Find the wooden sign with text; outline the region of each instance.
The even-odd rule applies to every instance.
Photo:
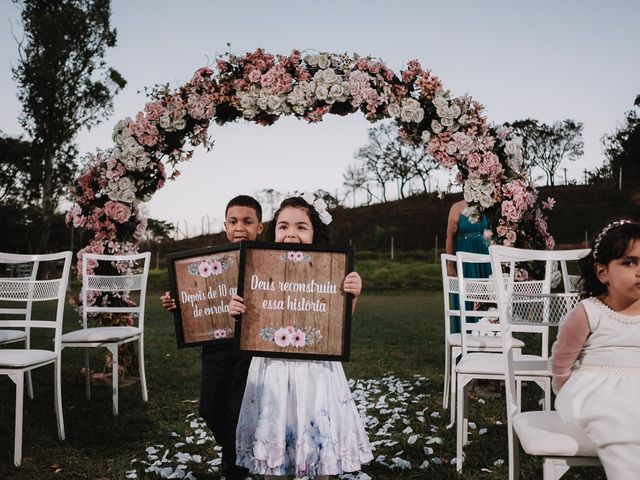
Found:
[[[219,247],[213,247],[176,253],[167,255],[167,262],[171,292],[177,307],[174,314],[177,342],[179,348],[206,345],[215,345],[230,348],[233,342],[235,321],[229,314],[229,302],[237,287],[239,245],[226,245]]]
[[[317,245],[255,242],[242,242],[240,252],[240,264],[238,282],[238,293],[243,299],[247,311],[238,319],[235,336],[235,350],[258,356],[307,359],[348,361],[349,357],[352,295],[342,292],[343,279],[353,268],[353,253],[350,247],[321,246]]]

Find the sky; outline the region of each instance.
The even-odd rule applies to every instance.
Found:
[[[484,1],[334,0],[249,1],[185,0],[112,0],[112,26],[117,29],[117,46],[109,51],[105,60],[128,81],[126,88],[114,99],[114,114],[97,127],[79,134],[77,140],[81,154],[112,146],[111,132],[117,120],[137,114],[147,102],[143,88],[168,82],[174,88],[189,80],[196,68],[213,65],[215,57],[229,50],[237,55],[260,48],[274,54],[288,54],[293,49],[377,56],[396,72],[414,58],[432,72],[455,97],[467,93],[484,105],[487,118],[495,124],[532,117],[548,124],[570,118],[584,123],[584,157],[574,162],[563,163],[569,180],[584,181],[584,170],[603,165],[601,137],[619,127],[640,89],[640,63],[638,59],[640,3],[634,0],[593,1],[589,0]],[[221,230],[226,202],[237,194],[253,194],[267,188],[283,192],[325,190],[344,197],[343,175],[358,149],[366,143],[368,123],[360,112],[344,117],[327,116],[321,124],[311,124],[285,117],[269,128],[242,121],[224,126],[213,125],[208,132],[216,143],[211,151],[198,150],[191,161],[179,167],[183,175],[160,190],[145,206],[150,217],[170,222],[191,235]],[[11,136],[23,134],[18,119],[21,111],[11,70],[18,60],[16,38],[21,36],[19,9],[12,1],[0,1],[0,87],[2,101],[0,131]],[[443,175],[435,186],[444,189],[448,181]]]

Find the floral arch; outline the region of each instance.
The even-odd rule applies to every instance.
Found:
[[[483,115],[483,107],[468,96],[453,97],[442,86],[440,80],[414,60],[396,74],[378,59],[333,53],[303,54],[295,49],[289,56],[273,55],[259,49],[240,57],[229,53],[217,59],[215,70],[205,67],[197,70],[190,81],[173,91],[166,86],[152,90],[149,101],[135,117],[118,121],[113,132],[114,147],[91,156],[73,189],[75,205],[67,214],[67,223],[92,233],[91,241],[77,254],[80,262],[84,252],[118,254],[135,252],[147,226],[138,204],[148,200],[166,182],[165,162],[173,167],[190,157],[198,144],[211,148],[208,129],[213,120],[220,125],[242,118],[263,125],[271,125],[283,115],[291,115],[312,122],[319,122],[327,114],[344,115],[360,111],[372,122],[386,118],[395,120],[402,136],[409,143],[425,146],[444,168],[458,167],[457,181],[463,188],[471,216],[488,215],[492,228],[492,242],[506,245],[553,249],[553,239],[547,231],[546,219],[537,200],[537,192],[523,168],[521,139],[514,137],[509,129],[489,124]]]

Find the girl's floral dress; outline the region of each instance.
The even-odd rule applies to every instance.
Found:
[[[236,435],[237,464],[249,469],[252,474],[271,475],[294,475],[299,476],[335,475],[361,470],[361,465],[374,459],[363,423],[351,394],[341,363],[337,362],[292,360],[254,357],[250,367]]]

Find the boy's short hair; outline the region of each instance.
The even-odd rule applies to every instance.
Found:
[[[240,195],[231,199],[228,203],[225,210],[225,218],[226,218],[229,208],[235,206],[241,206],[250,208],[254,209],[259,222],[262,222],[262,208],[260,204],[256,199],[251,196],[247,195]]]

